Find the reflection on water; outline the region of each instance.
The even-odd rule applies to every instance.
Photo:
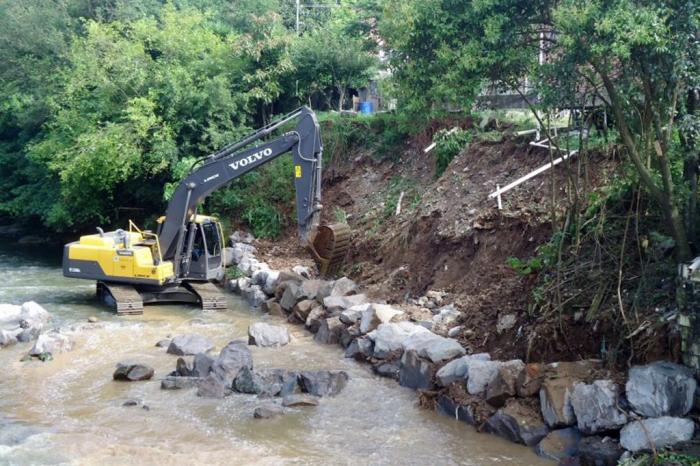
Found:
[[[32,299],[43,305],[56,316],[56,324],[68,329],[76,344],[73,352],[56,356],[52,362],[19,362],[30,347],[21,344],[0,350],[0,366],[4,368],[0,386],[0,464],[184,464],[426,464],[511,465],[546,464],[527,449],[486,434],[478,434],[469,426],[418,408],[415,393],[385,379],[376,378],[366,366],[344,359],[338,346],[318,346],[301,327],[289,327],[295,340],[283,349],[252,348],[255,366],[306,369],[342,369],[351,373],[349,385],[338,397],[323,399],[319,407],[299,409],[272,420],[253,420],[251,411],[261,402],[251,395],[234,395],[222,400],[199,399],[193,391],[160,391],[159,379],[175,368],[175,357],[154,346],[157,341],[174,334],[194,332],[209,336],[220,348],[232,339],[245,338],[250,322],[266,319],[232,295],[229,311],[206,313],[187,306],[147,306],[144,316],[116,317],[94,301],[94,283],[62,278],[58,261],[47,261],[28,252],[0,247],[0,303],[19,303]],[[156,375],[152,381],[121,384],[110,379],[116,362],[134,359],[155,367]],[[128,399],[138,399],[151,409],[121,406]],[[93,314],[101,320],[96,324],[87,324],[85,319]]]

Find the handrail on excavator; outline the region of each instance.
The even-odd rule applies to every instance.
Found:
[[[155,239],[156,246],[158,258],[158,264],[162,263],[163,261],[161,249],[158,235],[152,232],[148,231],[143,231],[129,218],[129,232],[132,233],[136,230],[136,232],[140,234],[145,238],[151,238]]]

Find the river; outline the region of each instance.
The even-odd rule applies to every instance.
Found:
[[[19,361],[31,346],[22,343],[0,350],[0,464],[161,464],[165,465],[220,464],[404,464],[525,465],[550,464],[535,456],[531,450],[487,434],[479,434],[470,426],[417,407],[415,392],[373,375],[369,367],[344,358],[339,347],[317,345],[302,327],[290,326],[294,339],[290,345],[277,349],[251,347],[255,366],[295,369],[343,369],[350,374],[350,383],[339,396],[323,399],[318,407],[298,409],[273,420],[253,420],[251,411],[260,403],[253,395],[232,395],[222,400],[197,398],[195,391],[161,391],[159,379],[174,369],[176,358],[154,345],[157,341],[178,333],[198,333],[209,336],[219,349],[232,339],[246,338],[248,324],[262,320],[273,321],[230,295],[229,311],[205,313],[187,306],[147,306],[143,316],[117,317],[94,300],[94,283],[61,277],[59,257],[41,258],[32,247],[22,249],[8,244],[0,247],[0,303],[38,302],[55,315],[55,325],[75,329],[69,333],[76,343],[73,351],[55,356],[54,361]],[[156,374],[152,381],[128,383],[111,380],[116,363],[133,359],[154,366]],[[128,399],[137,399],[150,408],[121,406]],[[97,316],[98,324],[87,324],[88,316]]]

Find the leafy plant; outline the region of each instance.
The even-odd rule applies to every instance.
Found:
[[[464,150],[472,139],[472,133],[461,129],[453,130],[446,130],[442,129],[436,133],[433,139],[437,146],[433,149],[435,161],[435,171],[437,177],[441,176],[455,156],[462,150]]]

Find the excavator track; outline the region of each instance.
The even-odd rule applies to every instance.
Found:
[[[118,315],[140,315],[144,313],[143,301],[140,295],[133,286],[106,282],[97,282],[97,295],[102,301],[115,310]]]
[[[344,262],[346,254],[351,244],[351,231],[349,226],[344,223],[337,223],[335,224],[323,225],[319,227],[311,248],[319,268],[319,272],[321,276],[329,276],[337,273]]]
[[[187,282],[183,284],[198,296],[202,310],[227,310],[227,300],[221,291],[212,282]]]

